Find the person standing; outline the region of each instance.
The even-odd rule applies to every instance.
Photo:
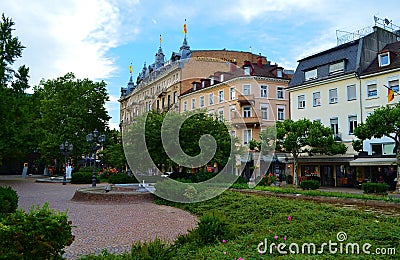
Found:
[[[28,163],[24,163],[24,165],[22,173],[22,178],[24,178],[25,179],[27,175],[28,167]]]

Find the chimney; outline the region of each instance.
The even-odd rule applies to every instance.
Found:
[[[257,58],[257,66],[260,68],[262,68],[262,57],[260,52],[259,55]]]

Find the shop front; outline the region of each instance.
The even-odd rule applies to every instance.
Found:
[[[357,158],[350,162],[350,166],[355,169],[356,177],[359,186],[365,182],[374,182],[387,183],[390,187],[391,190],[395,190],[396,184],[397,170],[396,159],[394,156],[382,157],[374,157],[371,156],[367,157]]]
[[[333,156],[331,157],[307,157],[299,158],[299,181],[308,180],[315,180],[319,181],[321,186],[330,187],[354,187],[356,182],[355,169],[349,165],[349,162],[355,158],[351,157],[341,157]]]

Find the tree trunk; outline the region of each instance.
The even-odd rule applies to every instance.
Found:
[[[397,142],[396,160],[397,168],[397,178],[396,191],[400,193],[400,142]]]
[[[298,160],[297,156],[293,156],[294,164],[294,169],[293,184],[297,186],[298,186]]]

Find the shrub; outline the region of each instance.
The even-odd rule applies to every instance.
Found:
[[[201,170],[197,173],[193,174],[190,178],[194,184],[195,183],[203,182],[212,178],[218,174],[213,172],[208,172],[204,170]]]
[[[113,184],[117,184],[134,183],[138,183],[137,179],[133,176],[128,176],[127,174],[123,173],[116,173],[118,174],[111,175],[108,180],[109,183]]]
[[[304,190],[315,190],[319,188],[320,186],[320,182],[315,180],[305,180],[300,183],[300,187]]]
[[[129,259],[138,260],[151,260],[155,259],[162,260],[168,260],[172,258],[169,255],[171,251],[171,248],[160,240],[161,239],[156,238],[154,241],[146,242],[137,242],[132,245],[131,253],[131,257],[133,257]]]
[[[231,231],[225,217],[212,212],[213,213],[208,213],[204,215],[200,218],[198,226],[193,232],[195,233],[194,236],[198,238],[200,244],[204,245],[213,244],[217,242],[227,238],[231,236]]]
[[[48,207],[47,202],[42,207],[32,208],[27,213],[22,210],[18,210],[14,213],[8,215],[0,222],[0,254],[1,258],[10,259],[61,259],[64,252],[64,247],[70,245],[73,241],[71,221],[69,223],[67,214],[62,212],[56,212]]]
[[[269,186],[272,184],[273,184],[277,181],[277,177],[276,176],[271,174],[270,172],[268,175],[264,174],[261,179],[259,183],[258,184],[258,185]]]
[[[293,184],[293,176],[291,175],[287,175],[286,179],[286,183],[289,184]]]
[[[248,180],[242,176],[239,176],[237,180],[236,179],[235,184],[247,184],[248,182]]]
[[[103,180],[107,180],[108,179],[113,175],[117,174],[118,172],[119,171],[115,168],[105,168],[107,169],[102,169],[102,170],[98,172],[99,177]]]
[[[92,180],[93,172],[76,172],[72,174],[71,183],[72,184],[88,184],[92,183]],[[97,175],[97,183],[100,183],[100,179]]]
[[[371,193],[386,194],[390,187],[388,184],[384,183],[364,183],[362,184],[362,188],[365,194],[366,193]]]
[[[16,211],[18,206],[18,196],[15,190],[14,190],[10,187],[0,187],[0,217],[5,214],[10,213],[12,213]]]
[[[88,172],[93,173],[94,167],[92,166],[86,166],[88,167],[83,167],[79,168],[79,172]]]

